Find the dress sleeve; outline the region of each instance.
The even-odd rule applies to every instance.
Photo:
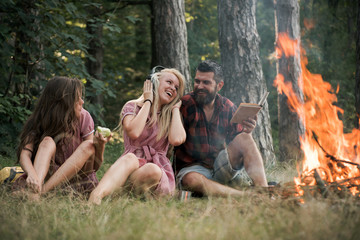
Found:
[[[136,115],[137,113],[136,114],[135,103],[133,102],[129,102],[127,103],[126,103],[122,110],[121,115],[121,122],[122,122],[125,116],[130,115]]]
[[[81,129],[80,134],[81,138],[84,138],[88,136],[94,132],[94,122],[89,112],[84,109],[82,109],[81,112],[81,117],[80,124]]]

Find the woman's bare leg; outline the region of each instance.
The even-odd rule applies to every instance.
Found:
[[[54,158],[56,150],[56,145],[53,139],[52,138],[47,136],[40,143],[34,161],[34,169],[37,175],[39,181],[40,187],[38,194],[42,191],[42,187],[45,179],[48,173],[51,160]]]
[[[90,156],[88,160],[86,161],[84,165],[79,172],[80,173],[78,173],[81,178],[86,176],[90,174],[95,171],[94,167],[94,163],[95,155],[91,155],[93,156]]]
[[[91,140],[87,140],[82,142],[72,155],[63,163],[60,167],[46,182],[43,186],[42,193],[45,193],[51,190],[55,187],[71,179],[75,174],[79,172],[87,161],[94,155],[95,151],[93,144]]]
[[[33,191],[27,191],[19,190],[12,192],[12,195],[17,196],[22,196],[26,195],[28,199],[32,200],[36,200],[36,201],[40,199],[40,193],[41,193],[44,181],[48,173],[51,160],[53,159],[56,151],[56,145],[53,139],[47,136],[40,143],[38,147],[37,153],[35,157],[34,162],[31,167],[32,169],[32,176],[28,176],[26,180],[26,185]]]
[[[133,187],[136,194],[144,193],[146,194],[147,193],[159,183],[162,175],[162,172],[160,168],[155,164],[151,163],[148,163],[143,166],[135,171],[130,175],[129,180],[130,183]]]
[[[115,191],[121,189],[125,184],[128,178],[135,170],[139,168],[139,160],[134,154],[130,153],[123,156],[116,161],[106,172],[96,188],[92,191],[89,198],[89,202],[94,203],[99,205],[104,197],[110,195]]]

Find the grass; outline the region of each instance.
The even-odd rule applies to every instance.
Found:
[[[272,199],[265,193],[255,193],[254,189],[246,188],[248,195],[238,199],[228,198],[192,198],[187,202],[180,202],[177,197],[157,200],[145,200],[129,196],[115,197],[109,197],[104,200],[101,206],[88,205],[85,199],[53,192],[38,202],[34,202],[10,196],[6,187],[2,186],[0,190],[0,233],[1,239],[129,239],[358,239],[360,234],[360,205],[359,201],[351,197],[341,199],[336,197],[322,198],[308,197],[303,205],[294,198],[283,199],[279,197]],[[284,183],[291,181],[296,174],[295,166],[291,163],[267,168],[268,180]],[[118,144],[108,144],[106,151],[105,162],[99,171],[98,176],[102,176],[104,172],[120,154],[122,150]],[[12,159],[1,158],[1,167],[13,165]]]

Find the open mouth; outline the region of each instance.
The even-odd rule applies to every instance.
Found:
[[[172,97],[172,93],[168,91],[167,90],[166,94],[171,97]]]

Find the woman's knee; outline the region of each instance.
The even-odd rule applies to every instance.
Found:
[[[127,153],[127,154],[118,159],[117,161],[121,161],[121,163],[126,165],[129,169],[133,169],[134,170],[139,168],[139,161],[137,157],[137,156],[132,153]]]
[[[160,181],[162,174],[162,170],[156,164],[150,163],[146,163],[141,169],[141,180],[143,180],[143,182],[149,182],[156,183]]]
[[[53,150],[51,151],[56,151],[56,144],[52,137],[48,136],[44,137],[42,141],[40,143],[38,148],[41,149],[41,148],[48,149]]]

